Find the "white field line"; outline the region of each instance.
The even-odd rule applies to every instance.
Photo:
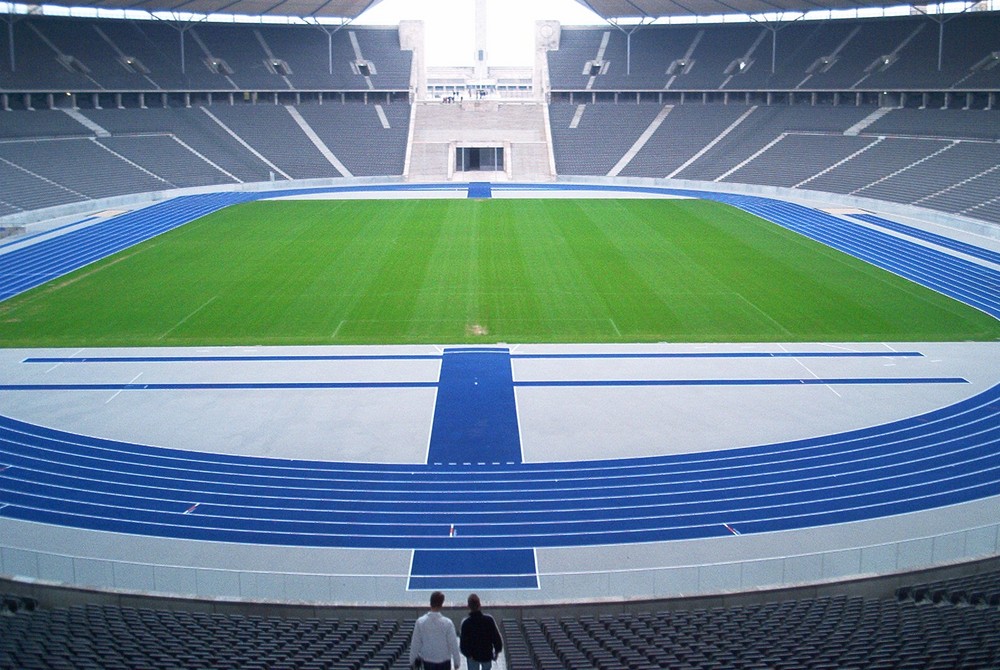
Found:
[[[171,328],[159,336],[158,340],[163,340],[167,335],[175,330],[218,298],[218,295],[216,295],[186,316]]]

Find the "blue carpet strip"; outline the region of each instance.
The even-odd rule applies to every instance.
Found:
[[[428,464],[499,464],[516,465],[522,462],[520,439],[509,349],[452,348],[444,350],[428,455]],[[451,550],[415,549],[413,555],[408,588],[412,590],[425,589],[447,589],[476,590],[494,588],[539,588],[533,548],[499,550],[459,549]],[[442,524],[441,531],[453,539],[463,532],[461,524],[450,523],[446,529]]]
[[[490,182],[470,182],[468,185],[468,198],[481,199],[487,199],[492,197],[491,184]]]
[[[414,551],[408,590],[436,590],[455,589],[465,591],[488,589],[512,589],[539,588],[533,549],[445,550],[422,549]]]

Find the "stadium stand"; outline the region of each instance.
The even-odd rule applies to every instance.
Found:
[[[412,53],[401,50],[396,29],[356,27],[348,31],[324,31],[316,27],[303,25],[272,26],[154,21],[125,21],[35,16],[13,22],[12,34],[21,66],[11,71],[9,61],[0,62],[0,90],[23,91],[217,91],[289,91],[408,90]],[[361,58],[372,65],[368,78],[356,71],[351,65]]]
[[[110,196],[183,187],[275,180],[343,176],[321,153],[293,117],[296,112],[354,176],[402,174],[406,147],[410,105],[399,102],[383,105],[333,102],[322,105],[308,104],[293,108],[270,104],[176,108],[80,110],[82,116],[107,132],[108,136],[95,137],[95,132],[60,110],[13,111],[4,113],[0,141],[0,197],[9,213]]]
[[[863,138],[805,134],[782,134],[778,136],[778,141],[744,167],[737,169],[723,180],[744,183],[793,187],[816,174],[846,160],[869,144],[870,140]]]
[[[1000,165],[1000,153],[995,145],[984,143],[950,143],[901,171],[856,192],[859,195],[883,200],[908,203],[917,202],[931,194],[935,194],[951,185],[970,179],[991,168]]]
[[[5,159],[0,158],[0,181],[3,185],[0,200],[6,204],[11,213],[83,201],[87,199],[85,195],[62,186],[16,165]],[[0,145],[1,152],[4,145]]]
[[[111,196],[126,192],[141,192],[162,190],[171,186],[166,181],[133,164],[91,139],[66,138],[37,142],[11,142],[0,144],[0,159],[69,190],[91,199]]]
[[[928,137],[962,139],[1000,140],[1000,129],[995,112],[980,110],[975,111],[955,109],[926,109],[898,108],[876,120],[864,130],[865,134],[910,137]]]
[[[285,107],[273,105],[245,106],[221,106],[201,109],[205,113],[244,140],[251,149],[257,152],[291,179],[297,179],[340,176],[334,168],[324,157],[299,126]]]
[[[900,601],[947,603],[958,605],[965,604],[979,606],[1000,607],[1000,574],[993,572],[900,587],[895,593]]]
[[[996,197],[1000,166],[1000,111],[891,108],[872,114],[880,108],[799,105],[687,104],[675,105],[642,148],[621,171],[621,176],[663,177],[796,188],[858,196],[925,207],[998,222],[991,201]],[[651,104],[618,103],[574,104],[554,101],[549,108],[558,173],[588,175],[607,174],[662,107]],[[623,127],[613,140],[607,138],[609,128]]]
[[[412,53],[401,50],[397,29],[355,28],[344,30],[306,25],[215,24],[206,22],[136,21],[32,16],[10,21],[10,32],[19,67],[12,69],[13,57],[0,59],[0,95],[5,109],[0,135],[0,215],[105,197],[175,188],[290,179],[402,174],[407,142]]]
[[[547,52],[552,94],[549,115],[557,174],[662,177],[786,187],[878,198],[997,222],[994,192],[1000,160],[1000,114],[978,108],[993,104],[1000,82],[1000,68],[992,67],[1000,21],[996,13],[970,12],[949,17],[943,26],[942,68],[937,68],[938,23],[921,16],[855,20],[643,26],[630,33],[614,27],[562,28],[559,49]],[[0,187],[0,208],[6,213],[140,190],[297,178],[403,174],[410,112],[411,52],[401,50],[398,29],[352,27],[342,30],[305,25],[187,23],[27,16],[12,23],[20,69],[0,58],[0,92],[13,111],[5,114],[0,140],[45,140],[0,148],[5,172],[18,172]],[[96,164],[113,178],[95,186],[57,166],[104,152]],[[82,121],[47,108],[79,105]],[[88,138],[84,141],[55,145],[52,138]],[[86,119],[113,135],[98,138]]]
[[[1000,661],[1000,633],[997,628],[997,610],[991,607],[923,606],[910,601],[839,596],[777,602],[748,606],[600,616],[525,618],[519,622],[504,621],[510,670],[590,668],[646,670],[665,667],[691,670],[738,668],[824,669],[847,668],[990,668]]]
[[[729,172],[756,156],[784,133],[793,130],[797,131],[830,132],[842,131],[864,118],[870,111],[863,108],[846,107],[825,109],[820,114],[812,107],[761,106],[755,109],[732,132],[689,166],[676,174],[677,178],[712,180],[724,179]]]
[[[394,103],[387,105],[364,105],[356,103],[325,105],[303,105],[297,110],[316,133],[355,176],[402,175],[409,129],[410,105],[405,103]]]
[[[559,50],[549,52],[548,60],[553,91],[754,91],[775,90],[794,91],[972,89],[996,88],[999,72],[975,66],[997,48],[993,37],[1000,32],[1000,18],[994,14],[970,13],[951,18],[945,28],[941,71],[937,67],[938,24],[922,16],[877,19],[726,24],[647,26],[633,32],[629,46],[626,31],[609,28],[564,28]],[[596,75],[591,78],[588,65],[599,58],[601,62]]]
[[[231,176],[230,181],[266,181],[269,177],[269,170],[267,166],[224,130],[206,114],[196,108],[153,108],[149,109],[122,109],[82,110],[84,115],[116,136],[155,133],[170,133],[179,139],[194,152],[215,164],[226,174]]]
[[[0,126],[0,140],[9,139],[35,139],[53,137],[75,137],[88,136],[92,134],[88,129],[62,111],[50,110],[39,110],[33,113],[11,113],[3,115],[3,122]]]
[[[691,105],[675,105],[661,125],[649,140],[621,172],[621,176],[647,176],[653,174],[664,177],[670,174],[692,158],[740,118],[749,108],[733,105]]]
[[[151,172],[161,179],[175,187],[189,187],[220,183],[232,183],[225,173],[209,162],[199,156],[173,135],[156,135],[128,136],[100,138],[95,141],[137,165],[148,165]]]
[[[578,105],[554,104],[550,106],[550,119],[557,174],[605,175],[630,147],[661,110],[662,106],[653,104],[625,105],[600,103],[587,106],[576,126],[572,126]]]
[[[575,670],[581,668],[648,670],[673,667],[681,670],[885,668],[932,669],[987,669],[1000,662],[1000,572],[988,565],[974,574],[902,586],[892,595],[811,595],[759,596],[750,602],[713,606],[683,600],[632,604],[626,611],[608,612],[577,606],[560,610],[498,611],[505,644],[505,666],[511,670]],[[258,607],[263,614],[200,611],[175,602],[168,608],[147,603],[140,607],[96,603],[45,606],[29,596],[2,595],[4,616],[0,616],[0,670],[54,670],[64,668],[121,668],[306,669],[311,670],[377,668],[389,670],[406,668],[413,616],[390,612],[369,616],[346,610],[311,611],[307,615]]]
[[[93,670],[165,669],[260,670],[308,670],[376,668],[383,670],[408,668],[407,652],[413,620],[285,618],[215,614],[95,605],[84,605],[53,609],[20,609],[14,614],[0,618],[0,670],[51,670],[66,668]]]

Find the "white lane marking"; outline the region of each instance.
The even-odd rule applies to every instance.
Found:
[[[124,388],[117,391],[109,398],[105,401],[105,405],[109,403],[125,390]],[[128,384],[129,385],[133,384],[142,374],[141,372],[135,376]]]

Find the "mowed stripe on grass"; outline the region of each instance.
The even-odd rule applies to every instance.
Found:
[[[452,200],[256,202],[230,207],[0,304],[0,340],[7,346],[115,346],[529,342],[689,342],[994,340],[1000,338],[1000,322],[972,308],[727,205],[699,200]]]

